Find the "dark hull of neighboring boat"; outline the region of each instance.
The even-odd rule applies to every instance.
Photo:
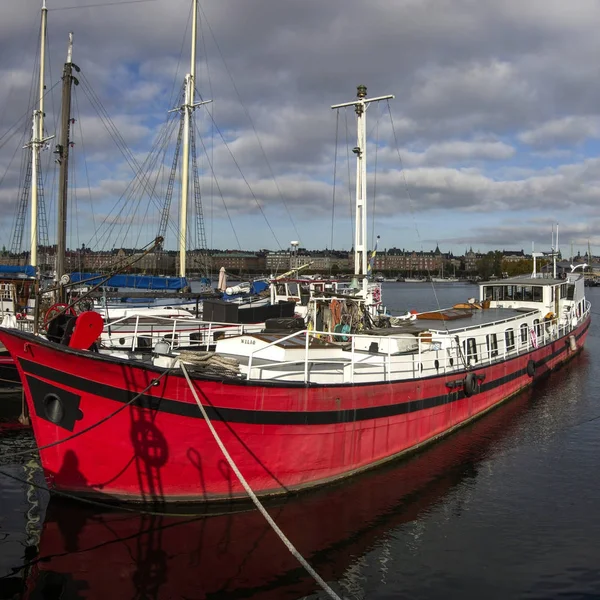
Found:
[[[21,381],[17,368],[13,359],[5,349],[0,352],[0,388],[8,387],[21,386]]]
[[[260,496],[271,496],[320,485],[354,474],[424,445],[479,416],[566,362],[583,348],[590,322],[589,316],[571,333],[533,351],[473,370],[478,382],[470,395],[465,394],[466,371],[407,381],[325,386],[210,378],[193,375],[195,389],[225,446],[254,491]],[[54,488],[82,496],[107,495],[129,501],[163,500],[212,502],[246,497],[245,491],[229,467],[203,419],[184,376],[178,371],[167,374],[151,385],[165,370],[53,344],[24,333],[0,329],[0,340],[18,363],[38,447],[53,443],[89,427],[84,434],[40,452],[45,475]],[[143,391],[148,390],[133,403],[123,406]],[[573,335],[577,347],[568,343]]]

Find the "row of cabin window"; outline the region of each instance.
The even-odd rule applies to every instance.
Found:
[[[467,338],[463,343],[463,352],[468,362],[472,361],[477,362],[478,358],[476,338]],[[496,333],[486,335],[486,345],[488,357],[498,357],[498,341]],[[515,350],[516,346],[515,341],[515,333],[513,327],[504,331],[504,340],[507,353]],[[520,338],[521,346],[527,347],[529,338],[529,326],[524,322],[520,327]],[[533,325],[537,339],[540,341],[544,333],[544,326],[538,319],[534,319]]]
[[[543,302],[543,286],[502,285],[484,286],[484,298],[495,301],[511,300],[518,301]],[[574,284],[560,284],[560,297],[572,300],[574,296],[574,292],[575,288]]]

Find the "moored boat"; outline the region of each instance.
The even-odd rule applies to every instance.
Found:
[[[246,490],[223,458],[222,443],[256,495],[275,496],[332,482],[378,465],[427,444],[479,416],[538,381],[582,350],[590,324],[591,306],[586,300],[583,273],[573,272],[563,279],[533,275],[480,284],[480,298],[452,308],[391,318],[382,311],[380,286],[368,280],[366,241],[355,244],[355,280],[350,293],[314,292],[308,299],[306,319],[284,319],[264,331],[218,338],[213,352],[157,352],[151,362],[113,357],[90,351],[95,336],[81,335],[80,315],[74,327],[75,345],[66,337],[58,344],[23,332],[0,329],[0,339],[16,361],[22,380],[46,478],[52,487],[80,496],[107,496],[124,501],[211,502],[246,498]],[[367,214],[363,186],[366,176],[365,104],[382,98],[366,99],[366,88],[359,85],[357,99],[341,106],[355,106],[358,124],[357,216]],[[365,220],[356,225],[360,239],[367,240]]]
[[[238,363],[187,365],[195,392],[232,457],[258,495],[269,496],[330,482],[383,462],[451,431],[525,388],[578,353],[584,345],[590,321],[590,304],[580,296],[584,280],[579,274],[566,282],[538,279],[481,286],[484,294],[504,295],[513,289],[532,290],[541,300],[497,299],[489,307],[424,313],[405,327],[374,330],[369,335],[345,334],[346,342],[326,341],[326,332],[301,331],[290,334],[250,334],[218,340],[214,357]],[[0,338],[15,359],[23,381],[38,446],[64,441],[40,453],[46,476],[55,488],[82,495],[107,494],[124,500],[143,501],[158,490],[163,500],[208,501],[246,497],[244,490],[223,463],[221,452],[210,432],[182,371],[119,359],[42,340],[28,333],[1,329]],[[566,297],[557,299],[562,316],[544,320],[545,300],[563,289]],[[84,434],[69,440],[72,434],[89,429]],[[179,356],[179,365],[189,359]],[[540,308],[527,306],[539,301]]]
[[[296,560],[286,551],[257,510],[225,512],[228,507],[216,507],[220,514],[215,516],[152,516],[119,511],[117,507],[91,507],[53,496],[46,511],[37,554],[26,576],[27,598],[34,598],[58,589],[66,590],[75,580],[93,598],[109,597],[119,600],[145,596],[167,598],[197,597],[200,580],[203,597],[233,595],[264,599],[306,596],[316,592],[316,583],[299,570]],[[395,464],[358,477],[341,485],[275,503],[267,508],[280,527],[328,582],[339,579],[360,556],[385,548],[391,531],[418,519],[439,503],[466,478],[476,477],[489,450],[518,427],[527,409],[529,397],[525,393],[503,409],[400,465]],[[14,587],[23,586],[15,567]],[[31,557],[32,549],[28,548],[25,555]]]
[[[6,349],[0,344],[0,388],[5,387],[9,387],[20,386],[21,383],[14,360],[12,358]]]

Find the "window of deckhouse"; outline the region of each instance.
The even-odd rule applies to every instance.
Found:
[[[534,319],[533,324],[537,338],[539,344],[540,343],[542,342],[543,331],[543,327],[539,320],[540,319]]]
[[[496,357],[498,354],[498,350],[497,335],[494,333],[486,335],[486,344],[489,357]]]
[[[528,328],[529,330],[527,323],[523,323],[520,327],[520,340],[522,345],[526,346],[528,342]]]
[[[476,338],[467,338],[463,343],[463,349],[467,364],[471,364],[471,362],[478,362]]]
[[[505,331],[505,341],[507,353],[515,349],[515,342],[514,329],[510,328]]]

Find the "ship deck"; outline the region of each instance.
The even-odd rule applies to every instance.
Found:
[[[489,324],[512,320],[538,311],[533,308],[523,308],[519,309],[505,308],[492,308],[488,309],[449,309],[427,313],[427,315],[436,315],[450,312],[452,318],[444,319],[438,317],[426,318],[419,318],[398,323],[395,327],[369,330],[360,333],[366,335],[379,335],[417,334],[424,331],[431,331],[443,333],[451,333],[463,331],[472,328],[480,328]]]

